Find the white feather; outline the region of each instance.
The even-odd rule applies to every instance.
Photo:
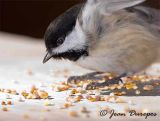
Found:
[[[60,53],[67,52],[73,50],[80,50],[85,48],[86,40],[85,35],[82,30],[81,31],[78,21],[76,25],[76,26],[73,30],[65,39],[64,43],[60,46],[55,49],[52,50],[53,53]]]

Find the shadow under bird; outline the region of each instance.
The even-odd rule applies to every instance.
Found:
[[[80,4],[74,6],[58,17],[51,23],[46,31],[45,36],[45,43],[47,50],[47,54],[44,59],[43,63],[47,62],[50,58],[57,59],[67,59],[72,61],[82,67],[95,71],[95,73],[87,74],[83,76],[69,78],[68,82],[75,80],[89,79],[96,80],[95,75],[107,72],[110,72],[120,76],[111,80],[107,80],[103,83],[93,83],[89,86],[96,87],[103,86],[116,83],[119,83],[121,77],[128,75],[137,73],[145,69],[155,62],[159,62],[160,52],[160,10],[159,10],[141,5],[146,0],[89,0],[84,3]]]

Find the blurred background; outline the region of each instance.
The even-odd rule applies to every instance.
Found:
[[[44,33],[47,27],[52,20],[56,17],[75,4],[76,4],[83,1],[81,0],[0,0],[0,31],[8,32],[23,35],[25,35],[37,38],[43,38]],[[147,0],[146,4],[155,8],[160,8],[160,0]]]

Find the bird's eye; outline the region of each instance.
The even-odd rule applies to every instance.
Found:
[[[60,45],[64,42],[64,38],[62,37],[60,37],[57,41],[57,45],[59,46]]]

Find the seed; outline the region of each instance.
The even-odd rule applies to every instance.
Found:
[[[56,85],[54,88],[55,93],[56,92],[60,92],[65,91],[69,89],[69,86],[67,85]]]
[[[114,93],[110,93],[110,96],[115,96],[115,94]]]
[[[128,90],[135,88],[136,85],[133,83],[127,83],[126,85],[125,83],[125,88]]]
[[[8,108],[4,107],[1,109],[6,112],[7,110],[8,112]]]
[[[30,93],[32,93],[32,94],[37,90],[36,86],[33,85],[31,88]]]
[[[17,95],[18,94],[16,90],[11,90],[11,94]]]
[[[45,103],[44,101],[44,106],[49,106],[50,104],[47,100]]]
[[[29,95],[26,91],[22,91],[21,95],[26,98],[27,98],[28,94]]]
[[[133,89],[135,89],[135,90],[139,88],[135,85],[134,87],[133,85]]]
[[[6,89],[5,92],[7,93],[11,93],[11,90],[10,89]]]
[[[117,92],[119,91],[113,93],[117,96],[122,96],[123,95],[122,92]]]
[[[2,100],[1,105],[6,105],[6,103],[7,102],[3,101]]]
[[[27,99],[33,99],[33,94],[29,94],[26,98]]]
[[[79,96],[78,96],[74,98],[74,102],[80,102],[82,98]]]
[[[75,94],[79,92],[75,89],[74,88],[71,92],[71,94]]]
[[[141,92],[138,90],[137,89],[135,93],[138,95],[140,95]]]
[[[48,97],[48,93],[44,91],[38,91],[38,94],[41,99],[47,99]]]
[[[73,105],[70,103],[64,103],[64,108],[68,108]]]
[[[71,111],[70,113],[69,111],[69,116],[74,117],[78,117],[78,115],[76,111]]]
[[[9,105],[12,105],[12,102],[11,101],[7,101],[8,106]]]

